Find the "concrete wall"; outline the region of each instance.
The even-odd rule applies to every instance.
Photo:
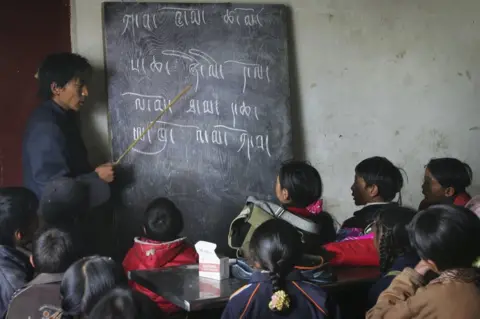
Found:
[[[291,0],[282,2],[290,5],[293,11],[294,47],[298,77],[299,101],[293,107],[298,109],[301,124],[295,127],[296,140],[301,142],[306,156],[319,170],[324,180],[327,208],[341,221],[352,213],[353,207],[349,189],[353,179],[355,165],[364,158],[375,155],[386,156],[407,171],[409,181],[404,190],[404,202],[417,206],[421,198],[421,184],[424,166],[431,157],[454,156],[468,162],[474,168],[476,191],[480,191],[480,75],[480,0],[403,0]],[[83,113],[84,134],[92,139],[87,143],[95,162],[108,157],[108,137],[105,96],[105,81],[102,73],[103,55],[101,0],[72,0],[72,49],[88,58],[100,69],[93,88],[93,98],[97,100]],[[277,3],[282,1],[261,0],[265,3]]]

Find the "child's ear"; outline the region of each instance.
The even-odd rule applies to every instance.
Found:
[[[22,240],[24,236],[22,232],[20,230],[16,230],[18,231],[15,231],[14,235],[16,240],[19,241],[21,241]]]
[[[30,255],[30,262],[33,268],[35,268],[35,265],[33,259],[33,255]]]
[[[455,189],[452,187],[447,187],[444,192],[445,196],[448,197],[453,197],[455,193]]]
[[[378,186],[374,184],[370,186],[369,189],[370,196],[373,198],[378,196],[379,192],[378,191]]]

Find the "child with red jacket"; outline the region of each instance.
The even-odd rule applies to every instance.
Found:
[[[123,262],[123,266],[126,271],[154,269],[198,263],[198,256],[194,248],[187,242],[186,238],[177,237],[183,228],[183,220],[182,215],[174,203],[165,198],[158,198],[149,204],[146,210],[144,220],[144,226],[145,238],[135,238],[133,247],[128,252]],[[142,286],[131,281],[130,284],[132,288],[150,297],[164,312],[169,313],[176,312],[180,310],[179,308]]]

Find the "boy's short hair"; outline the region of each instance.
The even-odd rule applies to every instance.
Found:
[[[368,187],[369,186],[376,185],[378,189],[378,196],[382,197],[384,201],[390,202],[395,198],[396,194],[401,192],[404,182],[401,170],[385,157],[374,156],[376,157],[368,158],[362,161],[356,166],[355,171],[356,175],[364,179]]]
[[[436,158],[430,160],[426,167],[443,188],[453,187],[455,190],[455,194],[457,194],[465,192],[467,187],[471,185],[473,177],[472,169],[468,164],[461,161],[455,158]]]
[[[16,231],[27,232],[32,224],[36,220],[37,216],[38,200],[35,194],[31,191],[23,187],[5,187],[0,189],[0,245],[13,246],[15,245],[14,235]]]
[[[442,205],[435,205],[419,213],[414,217],[409,226],[409,236],[412,247],[415,249],[421,259],[433,261],[440,271],[457,268],[470,268],[474,262],[480,255],[480,247],[478,244],[480,241],[480,219],[470,210],[466,208],[458,206]]]
[[[51,87],[52,83],[56,83],[57,86],[62,88],[70,81],[76,78],[78,78],[82,84],[89,80],[92,72],[92,68],[87,59],[77,54],[66,52],[62,53],[57,53],[47,56],[39,68],[37,75],[39,83],[39,89],[38,94],[42,99],[47,100],[52,97],[52,92]]]
[[[157,198],[149,204],[146,210],[144,218],[144,225],[146,237],[153,240],[165,242],[175,240],[183,229],[183,218],[181,213],[172,201],[166,198]]]
[[[291,160],[283,163],[279,171],[278,177],[279,179],[280,187],[287,190],[293,206],[298,207],[306,207],[321,198],[323,190],[322,181],[319,173],[309,162],[303,161]]]
[[[34,239],[32,250],[32,255],[34,266],[37,272],[42,273],[63,273],[77,260],[81,257],[77,237],[73,234],[63,229],[52,227],[48,227],[38,231]]]

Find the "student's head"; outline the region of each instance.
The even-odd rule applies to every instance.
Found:
[[[37,211],[38,205],[38,201],[35,194],[26,188],[20,187],[5,187],[0,189],[0,245],[12,246],[21,245],[30,241],[38,225]]]
[[[457,159],[453,158],[438,158],[436,159],[432,159],[426,166],[422,191],[426,201],[430,203],[442,203],[445,199],[454,197],[458,194],[465,192],[467,187],[469,187],[472,181],[472,170],[468,164],[464,163]]]
[[[79,55],[71,53],[58,53],[47,56],[42,63],[38,71],[39,91],[39,96],[46,100],[52,99],[64,109],[69,110],[78,111],[81,107],[88,96],[88,92],[87,83],[90,78],[92,70],[91,66],[85,58]]]
[[[421,259],[429,263],[433,271],[440,272],[456,268],[470,268],[474,262],[480,255],[480,247],[478,244],[480,241],[480,219],[469,209],[462,207],[446,205],[434,205],[416,215],[411,222],[409,229],[409,235],[412,246],[416,251]]]
[[[380,211],[379,212],[374,220],[372,230],[374,233],[375,238],[374,243],[379,253],[380,261],[380,267],[382,272],[388,271],[397,257],[411,251],[411,246],[409,241],[409,237],[407,227],[417,212],[412,209],[395,205],[390,205]]]
[[[144,217],[144,228],[145,234],[148,239],[164,242],[171,241],[177,239],[180,233],[183,229],[183,218],[181,213],[172,201],[166,198],[157,198],[150,203],[147,208]]]
[[[357,165],[355,169],[355,177],[353,185],[351,187],[352,195],[356,205],[364,205],[375,202],[391,202],[401,190],[404,184],[404,180],[400,169],[397,167],[385,157],[372,157],[364,160]]]
[[[39,215],[42,216],[44,222],[49,225],[70,226],[75,223],[79,216],[86,213],[89,209],[89,198],[88,189],[86,185],[71,178],[62,177],[51,181],[45,186],[42,196],[40,200]]]
[[[32,247],[32,264],[38,273],[64,273],[74,262],[80,258],[81,251],[77,237],[73,234],[59,228],[50,227],[46,227],[39,230],[35,235]]]
[[[128,283],[122,267],[110,258],[97,256],[91,256],[79,260],[69,267],[65,273],[60,288],[62,310],[65,318],[80,317],[84,317],[88,316],[96,302],[97,302],[112,289],[118,286],[124,286]]]
[[[132,295],[132,293],[129,289],[119,288],[115,288],[102,298],[95,306],[88,317],[88,319],[130,319],[137,318],[139,313]]]
[[[474,197],[464,206],[474,212],[479,218],[480,216],[480,195],[478,195]]]
[[[322,181],[320,175],[316,169],[308,163],[303,161],[289,161],[282,164],[277,178],[275,190],[277,198],[282,204],[302,208],[306,207],[318,200],[319,200],[322,195]]]
[[[269,275],[272,283],[274,299],[278,299],[282,294],[285,299],[289,299],[284,290],[285,278],[293,269],[296,262],[298,262],[302,255],[302,244],[300,235],[293,226],[284,221],[276,219],[272,219],[262,224],[256,229],[252,235],[250,243],[249,259],[254,263],[256,267],[269,272]],[[275,307],[270,307],[271,310],[280,312],[289,308],[286,304],[282,304]]]

